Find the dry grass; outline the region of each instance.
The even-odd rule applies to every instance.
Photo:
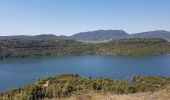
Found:
[[[141,96],[144,94],[139,94],[127,95],[123,95],[109,94],[105,95],[95,93],[91,94],[81,95],[69,98],[61,99],[64,100],[146,100],[144,96]],[[149,98],[148,100],[150,100]]]
[[[88,95],[82,95],[69,98],[61,99],[60,100],[170,100],[170,96],[169,94],[163,95],[150,94],[144,93],[137,93],[139,94],[125,95],[104,95],[106,96],[98,94]],[[60,99],[52,99],[54,100],[58,100]]]
[[[81,95],[73,96],[69,98],[57,99],[51,99],[54,100],[170,100],[170,86],[168,86],[168,88],[158,92],[152,93],[143,93],[127,94],[119,95],[107,93],[96,93],[92,92],[85,94]]]

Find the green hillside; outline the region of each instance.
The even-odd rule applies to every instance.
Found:
[[[130,39],[114,41],[104,42],[95,44],[91,43],[85,43],[72,40],[1,40],[0,43],[0,58],[7,57],[18,57],[37,56],[56,55],[87,55],[91,54],[104,55],[152,55],[169,54],[170,52],[170,43],[165,40],[161,39],[145,39],[133,38],[135,39]]]

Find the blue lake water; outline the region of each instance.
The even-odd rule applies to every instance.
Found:
[[[79,74],[82,76],[87,77],[91,76],[92,77],[99,77],[115,79],[120,79],[127,80],[136,75],[142,75],[148,76],[146,75],[159,76],[170,76],[170,55],[154,56],[102,56],[89,55],[85,56],[54,56],[48,57],[50,56],[38,57],[16,58],[9,58],[5,60],[0,60],[0,91],[3,91],[9,88],[20,87],[24,86],[25,84],[34,82],[35,80],[34,79],[42,78],[44,77],[57,75],[64,74]]]

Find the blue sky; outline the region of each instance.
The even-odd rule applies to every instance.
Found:
[[[105,30],[108,29],[120,29],[124,30],[129,33],[133,33],[146,31],[159,30],[166,30],[170,31],[170,0],[0,0],[0,35],[28,35],[45,34],[68,35],[72,35],[72,34],[84,31],[100,30],[101,29]]]

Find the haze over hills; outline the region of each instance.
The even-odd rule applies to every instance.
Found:
[[[58,36],[51,34],[45,34],[32,36],[24,35],[8,36],[0,36],[0,40],[12,39],[29,40],[40,40],[57,39],[71,40],[88,41],[97,41],[112,40],[116,40],[132,38],[160,38],[168,40],[170,40],[170,32],[168,31],[162,30],[152,31],[137,33],[133,34],[129,34],[126,32],[122,30],[96,30],[98,31],[94,31],[82,32],[78,33],[71,36],[67,36],[61,35],[63,36]]]

